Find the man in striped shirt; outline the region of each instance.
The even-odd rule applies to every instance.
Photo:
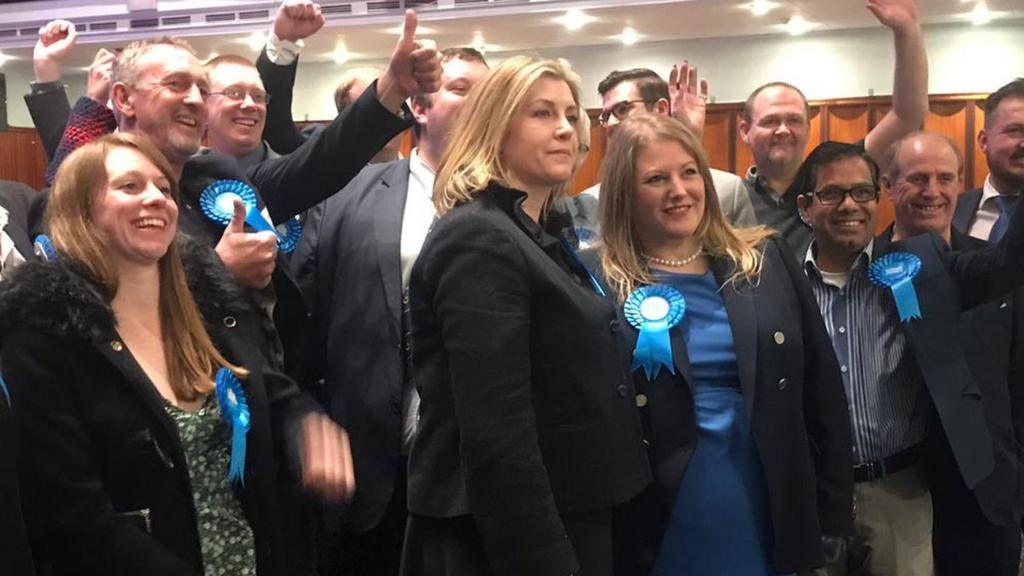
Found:
[[[855,534],[842,565],[853,573],[908,576],[933,574],[931,539],[932,506],[920,458],[922,444],[929,433],[930,403],[922,374],[904,336],[891,293],[871,283],[867,273],[874,247],[873,238],[879,195],[878,168],[862,147],[827,141],[812,152],[797,176],[799,213],[813,230],[813,240],[804,257],[805,270],[835,348],[850,406],[855,455]],[[843,573],[841,566],[831,565],[828,570]]]

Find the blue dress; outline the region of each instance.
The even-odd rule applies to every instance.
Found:
[[[692,369],[694,398],[699,440],[680,487],[654,569],[654,576],[757,576],[773,574],[769,563],[770,527],[762,468],[752,438],[739,382],[734,342],[728,315],[715,278],[710,271],[704,275],[656,273],[656,281],[674,287],[684,295],[686,302],[685,316],[679,326],[683,332]]]

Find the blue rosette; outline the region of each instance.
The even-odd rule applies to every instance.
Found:
[[[658,376],[662,367],[667,367],[670,373],[675,374],[669,330],[678,324],[684,317],[686,308],[685,299],[679,291],[662,283],[639,287],[631,293],[624,304],[624,313],[627,320],[639,333],[634,352],[631,370],[643,368],[648,380],[652,380]]]
[[[216,394],[222,415],[231,430],[232,435],[230,464],[228,476],[229,482],[237,481],[244,486],[244,476],[246,453],[247,434],[251,426],[250,413],[242,383],[234,373],[225,368],[221,368],[216,374],[215,383]]]
[[[257,232],[270,231],[276,233],[279,252],[286,253],[293,251],[301,235],[301,224],[290,220],[277,229],[264,217],[259,208],[255,190],[244,182],[237,180],[216,180],[203,190],[199,198],[200,207],[205,216],[212,221],[225,226],[229,224],[233,216],[233,204],[235,199],[240,199],[246,207],[245,224]]]
[[[889,288],[893,294],[900,319],[904,323],[914,318],[921,318],[921,312],[913,280],[922,269],[922,262],[916,255],[906,252],[897,252],[887,254],[877,259],[870,265],[868,273],[870,280],[876,285]]]
[[[59,258],[51,240],[46,234],[39,234],[34,241],[34,253],[42,260],[52,262],[56,262]]]
[[[296,216],[277,226],[275,230],[278,236],[278,248],[281,253],[288,254],[294,251],[301,237],[303,229],[298,216]]]

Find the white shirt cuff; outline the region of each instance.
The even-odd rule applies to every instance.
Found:
[[[299,53],[304,45],[303,41],[292,42],[277,37],[272,30],[267,37],[266,51],[268,59],[273,63],[277,65],[286,66],[291,65],[298,57]]]

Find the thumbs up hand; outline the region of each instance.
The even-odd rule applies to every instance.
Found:
[[[215,249],[216,252],[228,270],[237,281],[244,286],[261,289],[269,284],[276,264],[277,246],[277,238],[274,232],[245,232],[246,207],[240,199],[236,199],[233,206],[234,212],[232,217]]]
[[[432,40],[416,40],[417,16],[413,10],[406,10],[403,32],[396,46],[386,71],[378,81],[377,88],[378,99],[387,109],[397,113],[405,100],[414,95],[436,92],[440,88],[441,80],[441,67],[439,54]]]

